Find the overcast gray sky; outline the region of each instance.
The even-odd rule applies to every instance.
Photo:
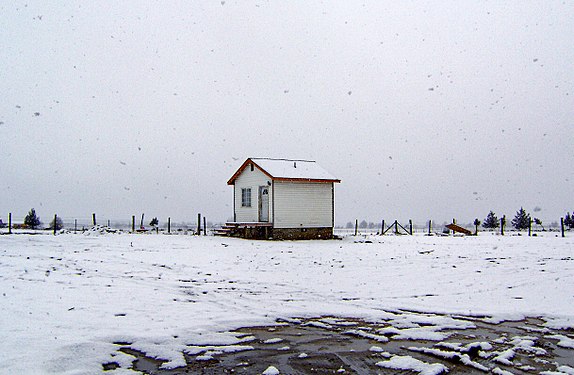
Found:
[[[103,218],[128,219],[133,214],[192,221],[199,211],[215,222],[232,217],[232,190],[225,182],[248,156],[313,159],[343,181],[336,188],[336,221],[343,224],[356,218],[377,222],[381,219],[449,220],[455,216],[461,223],[484,218],[489,210],[512,217],[521,206],[544,221],[555,221],[574,208],[574,2],[570,1],[218,1],[172,2],[130,1],[102,2],[29,0],[0,3],[0,217],[5,220],[8,212],[21,219],[32,206],[46,223],[55,212],[66,218],[89,217],[93,211]]]

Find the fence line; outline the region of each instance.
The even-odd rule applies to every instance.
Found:
[[[96,226],[129,232],[147,232],[152,231],[165,233],[206,234],[222,227],[224,223],[211,223],[202,214],[198,214],[197,221],[173,221],[170,216],[165,220],[159,221],[157,225],[153,225],[144,222],[144,214],[136,228],[136,216],[132,215],[131,219],[112,219],[104,217],[99,217],[93,212],[91,216],[78,218],[64,217],[54,214],[54,222],[61,220],[63,230],[78,232],[86,231]],[[385,226],[385,220],[381,220],[381,226],[377,227],[372,222],[366,225],[364,219],[359,226],[359,221],[357,218],[349,228],[350,221],[346,227],[335,226],[334,230],[335,234],[344,235],[378,235],[390,233],[399,234],[414,234],[418,233],[435,234],[447,234],[451,231],[443,228],[450,223],[445,222],[438,224],[430,220],[424,224],[416,223],[409,219],[407,226],[401,225],[398,220],[394,220],[389,226]],[[558,232],[565,238],[565,232],[574,229],[565,225],[564,218],[560,218],[560,225],[556,222],[546,226],[538,225],[532,220],[527,231],[528,235],[535,235],[542,232]],[[491,230],[485,229],[478,225],[468,223],[460,226],[480,232],[498,232],[503,235],[505,231],[516,233],[515,229],[510,227],[503,216],[499,228]],[[12,233],[12,229],[31,229],[23,225],[24,218],[19,222],[15,222],[12,213],[8,213],[8,223],[0,222],[0,228],[4,228],[1,233]],[[43,223],[36,229],[54,230],[52,223]],[[453,218],[453,223],[457,222]]]
[[[424,224],[415,224],[410,218],[407,226],[401,225],[400,221],[396,220],[392,221],[388,226],[384,219],[381,222],[380,227],[375,226],[372,222],[365,225],[365,220],[360,227],[358,219],[353,222],[349,222],[345,227],[341,226],[335,226],[334,233],[341,235],[372,235],[399,234],[409,234],[424,233],[430,235],[435,234],[442,235],[455,234],[445,226],[449,224],[458,224],[454,218],[451,223],[444,222],[440,224],[429,220]],[[482,232],[495,232],[504,235],[509,232],[514,233],[525,233],[529,236],[535,236],[539,233],[559,233],[561,237],[565,237],[565,232],[572,231],[574,227],[568,228],[564,222],[564,218],[560,218],[560,224],[556,223],[545,226],[536,223],[531,218],[529,227],[522,230],[517,230],[508,223],[504,215],[500,220],[499,228],[488,229],[474,223],[459,224],[459,226],[469,230],[474,234]]]
[[[97,216],[95,212],[91,216],[81,217],[66,217],[56,214],[47,222],[43,222],[36,228],[31,228],[24,224],[26,218],[17,219],[9,212],[7,224],[0,220],[0,230],[9,234],[13,233],[14,229],[37,230],[55,230],[53,223],[57,223],[56,229],[74,232],[84,232],[90,230],[95,227],[100,228],[108,228],[111,230],[119,230],[127,232],[149,232],[153,231],[159,233],[206,234],[222,226],[224,223],[210,223],[204,215],[203,222],[181,221],[173,221],[171,216],[164,220],[158,218],[158,225],[152,225],[148,222],[139,222],[137,228],[135,225],[135,215],[130,219],[114,219]]]

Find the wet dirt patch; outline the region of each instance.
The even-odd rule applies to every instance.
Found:
[[[187,366],[168,370],[160,368],[164,361],[148,357],[142,352],[130,347],[129,343],[120,346],[119,351],[134,357],[132,369],[145,374],[171,375],[176,374],[262,374],[272,365],[283,374],[371,374],[375,373],[396,374],[422,373],[425,368],[442,369],[450,374],[479,374],[508,371],[514,374],[531,374],[545,371],[574,370],[574,349],[559,345],[560,338],[573,339],[572,331],[550,329],[544,326],[544,321],[536,318],[494,324],[485,318],[402,312],[386,312],[380,320],[373,322],[348,318],[324,317],[312,319],[297,319],[279,320],[275,326],[243,328],[230,332],[242,340],[240,345],[218,346],[191,346],[184,353]],[[107,364],[103,370],[108,370],[114,367]]]

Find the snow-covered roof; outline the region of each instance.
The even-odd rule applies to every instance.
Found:
[[[233,184],[236,179],[251,162],[264,173],[274,180],[328,182],[340,182],[340,180],[333,176],[314,161],[308,160],[286,159],[260,158],[248,158],[229,180],[228,184]]]

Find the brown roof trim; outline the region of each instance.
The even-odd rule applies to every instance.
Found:
[[[234,182],[238,177],[252,162],[255,167],[256,167],[263,173],[269,177],[269,178],[273,179],[273,176],[272,176],[255,162],[250,158],[248,158],[227,182],[228,185],[234,185]]]
[[[342,180],[334,179],[319,179],[299,178],[290,178],[278,177],[276,178],[271,178],[275,181],[284,182],[299,182],[303,183],[307,182],[320,183],[340,183],[341,181]]]

